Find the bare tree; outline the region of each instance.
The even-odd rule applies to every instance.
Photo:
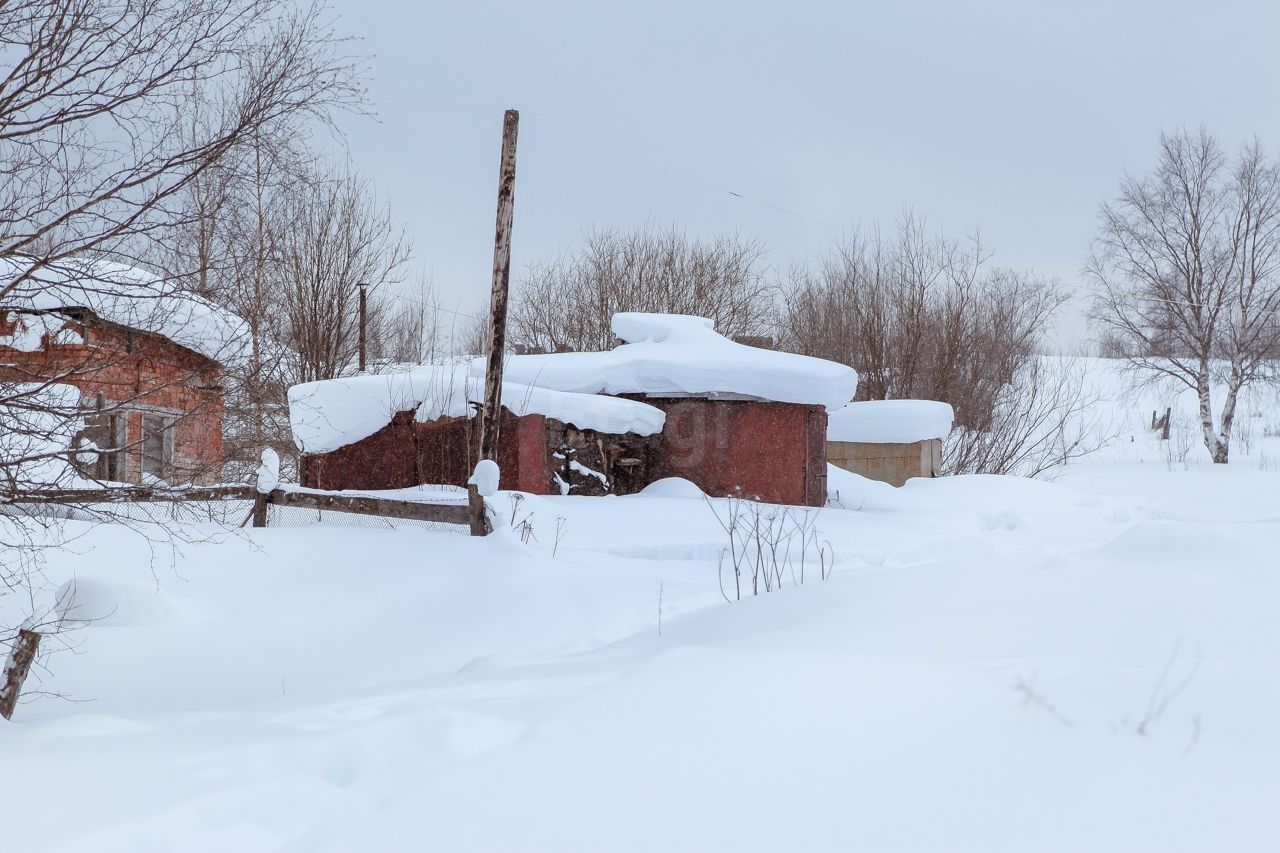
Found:
[[[333,107],[359,103],[358,69],[338,52],[342,43],[325,24],[319,7],[296,9],[278,0],[190,0],[181,3],[144,0],[11,0],[0,7],[0,256],[32,256],[32,274],[43,265],[89,250],[126,250],[129,243],[171,223],[178,214],[177,194],[220,161],[230,149],[265,127],[302,112],[323,119]],[[183,104],[206,104],[205,117],[193,134]]]
[[[343,56],[343,43],[326,24],[323,7],[264,0],[9,0],[0,3],[0,265],[0,305],[25,306],[24,320],[55,336],[65,331],[45,323],[40,305],[31,302],[53,283],[85,295],[73,307],[121,298],[132,303],[128,313],[147,314],[192,302],[173,301],[170,283],[100,275],[102,257],[131,261],[152,257],[157,237],[193,215],[183,196],[190,188],[206,221],[216,222],[222,200],[200,183],[214,174],[245,141],[292,118],[325,121],[333,108],[360,108],[360,64]],[[7,422],[25,424],[20,441],[7,441],[0,449],[8,486],[0,516],[0,599],[25,600],[25,616],[0,611],[0,642],[12,639],[12,626],[41,618],[35,542],[53,542],[51,535],[31,533],[43,521],[17,509],[22,489],[49,483],[49,467],[67,452],[65,433],[78,431],[79,406],[64,406],[61,391],[110,366],[110,359],[127,354],[104,351],[82,362],[60,362],[50,375],[6,377],[0,383],[0,407]]]
[[[373,321],[369,335],[370,369],[377,370],[382,365],[424,364],[446,361],[451,354],[446,338],[446,330],[441,322],[442,310],[434,287],[428,282],[419,282],[416,288],[408,291],[393,292],[385,291],[379,294],[374,302]]]
[[[901,218],[893,235],[887,237],[877,231],[851,236],[813,269],[794,269],[779,320],[781,345],[786,349],[851,365],[860,372],[859,399],[934,399],[952,404],[959,427],[982,432],[993,423],[1001,396],[1038,351],[1052,317],[1065,297],[1056,282],[1023,272],[988,267],[989,257],[978,238],[962,243],[930,230],[924,220],[910,213]]]
[[[1280,171],[1255,140],[1229,159],[1213,136],[1204,130],[1161,135],[1158,166],[1148,176],[1124,178],[1118,199],[1101,207],[1099,231],[1086,270],[1097,288],[1093,315],[1110,353],[1124,358],[1149,381],[1168,377],[1197,394],[1201,435],[1214,463],[1227,463],[1237,400],[1244,386],[1272,377],[1280,348],[1280,274]],[[1215,423],[1211,387],[1216,379],[1226,384],[1220,419]]]
[[[280,339],[293,363],[290,377],[294,383],[333,378],[356,359],[358,340],[358,297],[360,285],[367,285],[371,292],[402,279],[411,248],[403,231],[392,226],[389,208],[375,197],[370,184],[358,176],[340,173],[335,175],[319,175],[303,184],[287,198],[274,240],[272,273],[279,286]]]
[[[610,228],[589,232],[579,250],[532,265],[518,283],[510,315],[511,337],[522,344],[557,349],[602,350],[611,348],[615,342],[611,326],[612,314],[622,311],[643,311],[700,315],[713,319],[719,332],[729,337],[757,335],[767,331],[773,309],[774,291],[765,278],[762,245],[731,235],[708,239],[691,238],[676,230],[660,231],[647,227],[627,232]]]

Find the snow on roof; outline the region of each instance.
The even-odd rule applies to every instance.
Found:
[[[24,257],[0,257],[0,307],[26,311],[57,311],[80,307],[111,323],[163,336],[179,345],[226,365],[246,358],[250,333],[243,319],[198,296],[191,294],[142,270],[106,260],[66,260],[36,270],[25,280],[14,284],[35,262]],[[20,349],[31,346],[32,329],[24,323],[15,333],[12,343],[0,338],[0,342]]]
[[[924,440],[945,438],[952,428],[954,414],[951,404],[926,400],[883,400],[851,403],[828,416],[828,441],[875,443],[911,443]]]
[[[508,380],[571,392],[617,394],[643,394],[654,397],[694,395],[699,396],[737,395],[772,401],[825,406],[830,412],[842,407],[855,395],[858,375],[852,368],[826,360],[742,345],[717,334],[712,320],[690,315],[619,313],[613,316],[612,331],[626,343],[606,352],[513,356],[508,358],[505,375]],[[479,359],[471,367],[476,376],[484,370]]]
[[[426,365],[409,371],[333,379],[296,385],[289,389],[290,418],[295,443],[305,453],[328,452],[366,438],[389,424],[396,413],[414,409],[416,420],[423,422],[472,414],[471,403],[484,401],[483,379],[467,375],[467,366]],[[589,394],[569,393],[504,381],[501,404],[517,415],[540,414],[580,428],[614,434],[633,433],[650,436],[661,431],[666,415],[657,408],[635,401]]]

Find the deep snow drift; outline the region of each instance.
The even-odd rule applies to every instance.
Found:
[[[833,472],[840,501],[812,518],[835,564],[824,582],[811,561],[802,586],[795,551],[780,590],[737,601],[724,521],[733,508],[675,480],[626,498],[494,496],[507,527],[485,540],[413,528],[287,527],[214,535],[170,553],[122,527],[69,525],[81,538],[47,557],[52,582],[74,582],[77,653],[52,656],[39,688],[87,702],[38,697],[0,730],[0,755],[9,774],[7,848],[28,851],[666,851],[745,850],[1270,851],[1279,843],[1280,627],[1273,612],[1280,593],[1280,477],[1264,456],[1280,449],[1280,411],[1258,402],[1252,452],[1226,469],[1176,457],[1145,428],[1147,401],[1123,399],[1116,416],[1142,406],[1113,446],[1048,483],[993,476],[916,480],[899,489]]]

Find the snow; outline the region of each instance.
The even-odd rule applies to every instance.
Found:
[[[685,478],[675,477],[669,477],[657,480],[645,487],[642,491],[644,495],[655,497],[694,499],[706,500],[706,494],[695,484]]]
[[[1172,404],[1179,430],[1195,399],[1160,389],[1134,393],[1110,363],[1088,363],[1108,398],[1102,409],[1124,425],[1116,441],[1047,482],[991,476],[915,479],[900,489],[830,469],[831,506],[806,512],[835,556],[832,577],[726,602],[726,500],[706,497],[687,481],[665,480],[626,498],[496,494],[490,509],[533,530],[524,544],[511,523],[483,539],[406,527],[278,527],[232,531],[189,523],[175,563],[162,532],[67,521],[68,547],[47,552],[44,573],[87,626],[70,636],[79,653],[46,657],[31,686],[88,703],[37,695],[0,732],[4,769],[24,782],[6,791],[7,849],[38,851],[410,851],[414,850],[807,851],[1273,851],[1279,838],[1280,623],[1276,623],[1280,402],[1260,393],[1242,402],[1241,418],[1255,430],[1248,450],[1229,466],[1209,466],[1202,446],[1184,457],[1149,431],[1150,409]]]
[[[484,387],[482,378],[467,376],[465,366],[429,365],[402,372],[351,377],[300,384],[289,389],[290,419],[296,446],[308,453],[328,452],[366,438],[386,426],[398,412],[414,410],[417,421],[428,422],[443,417],[459,417],[473,414],[473,403],[483,403]],[[589,394],[566,393],[507,381],[502,386],[502,405],[517,415],[540,414],[580,428],[614,434],[633,433],[647,436],[661,431],[666,416],[660,409],[635,401]]]
[[[924,440],[945,438],[951,430],[954,418],[953,408],[947,403],[924,400],[886,400],[850,403],[839,410],[828,414],[828,441],[878,443],[912,443]]]
[[[642,394],[654,397],[685,396],[725,396],[824,406],[832,412],[850,402],[857,388],[857,373],[850,368],[830,361],[742,345],[717,334],[711,320],[697,316],[636,313],[614,314],[612,329],[626,343],[608,352],[513,356],[508,359],[504,375],[508,380],[564,391],[598,394]],[[473,361],[473,375],[483,372],[483,361]]]
[[[500,470],[498,465],[494,460],[483,459],[477,462],[473,473],[468,480],[468,485],[476,485],[478,494],[482,497],[491,497],[497,494],[500,480]]]
[[[12,312],[8,318],[15,326],[10,334],[0,334],[0,345],[22,352],[36,352],[43,348],[47,339],[51,345],[67,345],[83,343],[83,337],[73,329],[63,328],[68,320],[60,315],[38,314],[27,314]]]
[[[105,260],[69,260],[41,269],[20,283],[14,283],[32,264],[27,258],[0,258],[0,307],[28,311],[56,311],[66,308],[86,308],[104,320],[133,329],[157,334],[222,364],[236,364],[248,357],[249,328],[243,320],[210,302],[136,268]],[[54,321],[28,319],[27,330],[14,348],[30,351],[39,348],[38,334],[43,334]]]
[[[81,392],[73,386],[63,384],[7,383],[0,389],[0,490],[6,491],[12,488],[70,488],[80,481],[68,457],[75,435],[83,426],[80,409]]]
[[[277,452],[271,448],[267,448],[262,451],[260,465],[256,472],[256,491],[262,494],[268,494],[280,487],[280,460]]]

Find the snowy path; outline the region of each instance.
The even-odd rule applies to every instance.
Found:
[[[955,478],[859,495],[860,511],[824,510],[820,523],[838,558],[833,579],[726,605],[714,568],[725,538],[702,500],[672,497],[528,499],[537,544],[410,531],[277,529],[186,548],[180,571],[147,571],[147,544],[127,532],[102,527],[50,563],[53,576],[75,572],[110,617],[81,631],[82,654],[56,657],[45,687],[95,701],[78,705],[46,698],[22,707],[16,725],[0,728],[2,766],[30,785],[7,793],[7,807],[22,815],[12,849],[61,851],[648,850],[1272,850],[1280,841],[1280,729],[1280,628],[1276,627],[1279,475],[1246,470],[1171,472],[1150,464],[1143,469],[1080,468],[1055,485],[1000,478]],[[1142,717],[1195,670],[1185,688],[1137,734]],[[551,558],[556,516],[567,532]],[[662,584],[663,633],[657,636],[658,585]]]

